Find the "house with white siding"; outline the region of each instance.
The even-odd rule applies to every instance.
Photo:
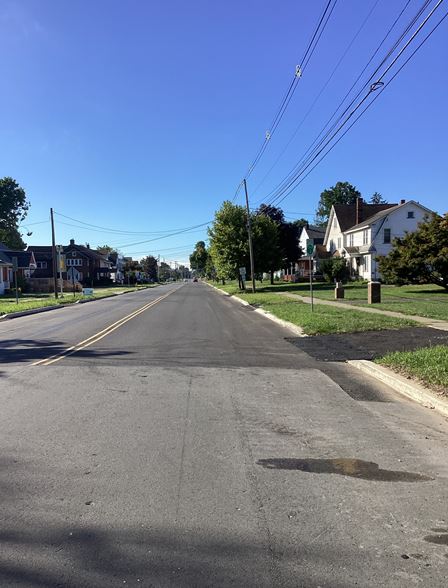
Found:
[[[376,258],[381,255],[386,255],[391,251],[393,240],[398,237],[403,237],[406,233],[415,231],[420,223],[434,212],[413,200],[401,200],[399,204],[367,204],[359,197],[354,205],[334,205],[331,210],[324,241],[324,246],[331,255],[345,258],[350,269],[351,276],[371,281],[381,279]]]

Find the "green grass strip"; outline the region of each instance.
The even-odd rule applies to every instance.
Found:
[[[426,347],[415,351],[403,352],[394,352],[376,360],[375,362],[390,368],[404,375],[418,379],[427,386],[435,388],[448,395],[448,345],[437,345],[439,346]]]

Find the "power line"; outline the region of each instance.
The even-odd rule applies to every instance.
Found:
[[[281,202],[303,182],[320,162],[326,157],[361,117],[373,104],[384,90],[395,78],[405,66],[410,61],[414,55],[447,17],[448,15],[448,11],[439,21],[428,34],[401,66],[390,80],[387,82],[373,99],[361,112],[344,132],[330,148],[298,182],[276,203],[278,204]]]
[[[298,132],[312,111],[333,77],[366,24],[377,6],[380,0],[376,0],[372,6],[355,34],[349,43],[324,84],[318,93],[307,111],[297,126],[283,149],[272,165],[252,192],[254,195],[267,178],[278,163],[296,136]],[[407,7],[411,0],[407,0],[406,5]],[[260,199],[257,203],[262,201]]]
[[[328,0],[328,1],[315,29],[311,39],[298,66],[285,94],[268,130],[265,135],[265,138],[258,151],[254,159],[250,165],[245,175],[246,179],[250,176],[263,155],[267,147],[269,142],[279,125],[294,94],[298,84],[302,76],[304,70],[307,66],[314,52],[323,32],[327,25],[329,19],[336,5],[337,0]]]
[[[271,198],[266,201],[270,204],[279,203],[306,178],[309,174],[308,172],[299,183],[298,180],[310,166],[320,155],[329,144],[336,136],[374,91],[379,90],[378,94],[373,99],[370,104],[366,107],[350,126],[329,150],[319,159],[318,163],[326,156],[373,102],[377,99],[384,89],[396,76],[421,46],[441,23],[445,17],[442,18],[439,22],[390,80],[385,83],[382,80],[395,64],[407,48],[426,24],[444,0],[439,0],[413,33],[383,72],[370,87],[367,93],[362,99],[345,118],[333,134],[329,136],[332,131],[353,104],[356,97],[338,118],[329,130],[314,148],[309,152],[310,148],[307,150],[308,156],[302,158],[292,171],[271,194]],[[394,52],[390,49],[386,56],[375,70],[363,88],[372,81],[382,65],[384,65],[388,57]],[[397,48],[399,44],[411,27],[409,24],[400,36],[398,41],[394,43],[393,49]],[[424,8],[429,4],[427,0],[417,14],[419,15]],[[410,23],[415,23],[417,17],[414,17]],[[310,171],[316,167],[316,163]],[[356,96],[359,97],[360,91]]]

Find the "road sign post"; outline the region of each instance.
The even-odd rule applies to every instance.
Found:
[[[313,298],[313,263],[314,243],[314,239],[306,239],[306,252],[309,257],[309,265],[310,287],[311,309],[312,313],[314,309]]]
[[[68,268],[67,275],[70,280],[71,279],[72,282],[73,296],[75,296],[75,268],[72,266]]]
[[[246,268],[244,267],[240,267],[239,270],[239,274],[241,282],[241,286],[244,291],[245,289],[246,270]]]
[[[13,270],[14,274],[15,290],[16,304],[18,304],[19,303],[18,298],[18,283],[17,279],[18,265],[18,259],[15,255],[14,257],[12,257]]]

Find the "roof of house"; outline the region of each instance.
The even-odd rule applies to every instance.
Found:
[[[309,238],[316,239],[323,239],[325,235],[326,230],[326,226],[323,227],[314,225],[308,225],[308,227],[305,227]]]
[[[111,263],[111,261],[105,256],[96,251],[82,245],[74,244],[63,246],[64,253],[74,250],[78,251],[82,254],[90,258],[102,260],[106,262]],[[36,246],[32,245],[34,246],[29,246],[27,250],[32,251],[38,254],[46,254],[51,256],[52,252],[52,246]]]
[[[334,204],[334,210],[339,223],[340,229],[343,232],[348,230],[356,226],[358,226],[379,213],[400,205],[394,204],[370,204],[364,202],[360,203],[359,211],[360,223],[356,224],[356,203],[350,204]]]
[[[389,208],[378,212],[355,225],[346,230],[349,231],[354,231],[363,228],[372,224],[385,217],[392,212],[391,208],[398,209],[412,202],[415,206],[416,205],[430,213],[433,212],[415,201],[410,200],[410,201],[400,203],[400,204],[390,206]]]
[[[8,256],[9,255],[6,255],[4,251],[0,250],[0,264],[5,265],[12,265],[12,262]]]

